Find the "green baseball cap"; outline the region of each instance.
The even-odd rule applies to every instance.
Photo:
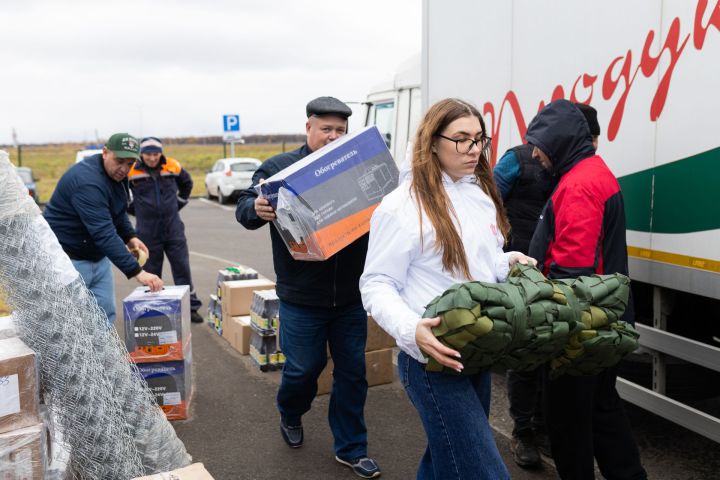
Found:
[[[127,133],[116,133],[111,136],[106,143],[105,147],[109,150],[115,153],[116,156],[120,158],[129,158],[140,159],[140,143],[137,138]]]

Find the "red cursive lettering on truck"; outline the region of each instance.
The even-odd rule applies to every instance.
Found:
[[[574,102],[591,103],[595,94],[595,87],[600,78],[598,86],[603,100],[609,101],[619,93],[606,130],[608,140],[613,141],[620,130],[627,100],[638,74],[648,78],[656,73],[663,55],[667,55],[670,62],[665,62],[663,70],[649,110],[649,119],[654,122],[659,118],[664,108],[675,68],[691,37],[695,50],[702,50],[708,30],[713,27],[720,32],[720,0],[717,1],[708,16],[707,23],[703,24],[703,19],[706,15],[708,0],[699,0],[696,7],[692,33],[682,35],[681,20],[677,17],[673,19],[660,49],[655,55],[652,51],[656,33],[653,29],[647,33],[638,63],[634,65],[633,52],[629,48],[625,54],[612,59],[602,76],[583,72],[576,78],[570,91],[569,100]],[[509,107],[515,119],[518,132],[523,139],[527,129],[527,125],[516,94],[511,90],[506,93],[498,109],[490,102],[483,104],[483,114],[489,116],[494,148],[499,144],[500,134],[505,107]],[[556,85],[551,94],[550,101],[566,98],[565,91],[562,85]],[[545,100],[540,100],[538,111],[546,105]],[[496,149],[493,149],[492,165],[496,159]]]

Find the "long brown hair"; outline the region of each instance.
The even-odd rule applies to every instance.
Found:
[[[463,117],[474,116],[479,119],[484,137],[486,133],[485,123],[480,113],[473,105],[458,99],[451,98],[439,101],[430,107],[418,128],[413,149],[411,191],[420,204],[419,213],[422,239],[422,216],[424,210],[436,231],[435,248],[442,253],[442,261],[444,270],[453,274],[462,274],[466,279],[471,279],[468,263],[461,238],[452,220],[457,215],[442,183],[442,168],[436,155],[432,150],[435,135],[439,134],[452,122]],[[492,200],[496,209],[496,221],[501,233],[506,237],[510,227],[499,195],[497,191],[485,149],[483,149],[474,172],[479,186]]]

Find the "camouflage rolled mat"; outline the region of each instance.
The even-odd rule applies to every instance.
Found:
[[[620,320],[628,302],[630,280],[622,274],[598,275],[553,281],[547,279],[534,267],[515,265],[505,283],[468,282],[455,285],[433,300],[428,306],[423,316],[427,318],[440,317],[442,322],[432,330],[441,343],[460,352],[464,368],[461,375],[471,375],[488,368],[507,368],[520,371],[534,369],[550,361],[552,379],[562,374],[579,375],[593,375],[619,362],[621,358],[637,348],[639,335],[631,325]],[[455,370],[442,366],[430,356],[426,369],[430,371],[458,374]]]

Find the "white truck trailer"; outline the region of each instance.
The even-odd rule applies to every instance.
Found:
[[[367,98],[366,123],[379,125],[397,162],[402,163],[421,114],[434,102],[448,96],[472,101],[484,115],[494,146],[493,162],[508,148],[521,143],[528,123],[541,107],[558,97],[591,104],[597,109],[602,130],[599,152],[619,179],[626,203],[628,249],[642,348],[624,368],[625,378],[618,379],[618,388],[623,398],[720,443],[720,400],[704,403],[706,412],[695,408],[693,399],[720,397],[720,139],[720,0],[607,0],[603,2],[568,0],[423,0],[422,55],[402,66],[392,81],[375,89]]]

